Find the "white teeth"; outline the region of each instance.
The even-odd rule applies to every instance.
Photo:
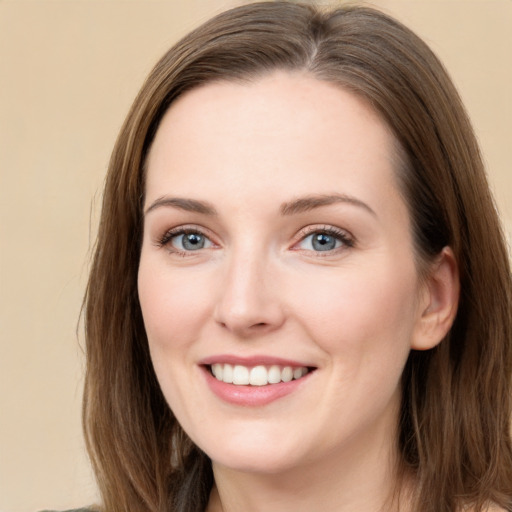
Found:
[[[275,365],[268,367],[260,365],[251,368],[240,365],[236,365],[216,363],[210,366],[212,373],[217,380],[238,385],[264,386],[270,384],[277,384],[281,382],[289,382],[295,379],[299,379],[308,373],[307,367],[297,367],[293,368],[289,366],[282,367]]]
[[[233,384],[238,385],[248,385],[249,383],[249,372],[248,368],[243,366],[237,365],[235,365],[233,369]]]
[[[215,377],[220,380],[222,380],[222,365],[218,363],[211,365],[212,372]]]
[[[292,380],[293,378],[293,371],[291,367],[284,367],[282,371],[281,379],[285,382],[288,382]]]
[[[275,384],[281,382],[281,369],[277,366],[273,365],[275,366],[271,366],[268,372],[268,378],[267,376],[268,383],[273,384]]]
[[[263,366],[256,366],[251,369],[249,377],[249,384],[257,386],[262,386],[268,384],[267,375],[267,369]]]
[[[218,380],[222,380],[226,383],[232,383],[233,381],[233,367],[230,365],[226,364],[222,370],[222,365],[218,365],[221,366],[221,376]]]

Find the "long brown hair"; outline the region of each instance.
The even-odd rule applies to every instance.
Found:
[[[235,8],[212,19],[181,40],[158,62],[144,84],[127,117],[114,148],[107,177],[97,244],[85,300],[87,365],[83,417],[87,445],[107,512],[200,511],[205,507],[212,484],[211,463],[179,427],[160,390],[151,363],[137,295],[137,275],[141,243],[145,158],[162,116],[177,97],[185,91],[214,80],[249,80],[275,70],[305,70],[318,79],[334,83],[364,99],[383,117],[393,131],[401,149],[402,163],[398,171],[413,225],[418,268],[422,268],[448,244],[453,249],[460,269],[461,293],[459,310],[450,334],[433,350],[411,353],[404,372],[399,435],[400,468],[415,473],[415,509],[419,512],[453,512],[468,504],[479,510],[491,501],[505,508],[512,508],[512,450],[510,432],[512,360],[512,286],[508,258],[495,207],[489,191],[477,142],[458,94],[440,62],[417,36],[393,19],[371,8],[348,6],[326,11],[293,2],[265,2]]]

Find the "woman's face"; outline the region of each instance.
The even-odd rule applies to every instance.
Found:
[[[409,214],[397,184],[394,139],[380,118],[353,94],[304,74],[275,73],[248,84],[214,83],[191,91],[177,100],[163,118],[149,155],[145,202],[144,234],[138,279],[139,295],[153,364],[166,400],[185,431],[221,468],[276,473],[293,467],[353,457],[384,457],[394,446],[402,369],[415,339],[424,304],[414,260]]]

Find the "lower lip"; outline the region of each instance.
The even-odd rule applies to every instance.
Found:
[[[207,367],[203,367],[204,372],[208,386],[215,395],[224,401],[236,405],[250,407],[264,406],[290,394],[297,390],[308,380],[311,373],[309,373],[299,379],[295,380],[262,386],[240,385],[229,384],[218,380],[211,373]]]

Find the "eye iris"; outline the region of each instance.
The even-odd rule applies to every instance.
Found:
[[[326,251],[334,249],[336,245],[336,238],[332,236],[325,233],[318,233],[313,236],[312,241],[312,245],[315,250],[320,251]]]
[[[205,244],[205,237],[198,233],[188,233],[183,235],[182,242],[184,249],[189,250],[197,250],[203,248]]]

